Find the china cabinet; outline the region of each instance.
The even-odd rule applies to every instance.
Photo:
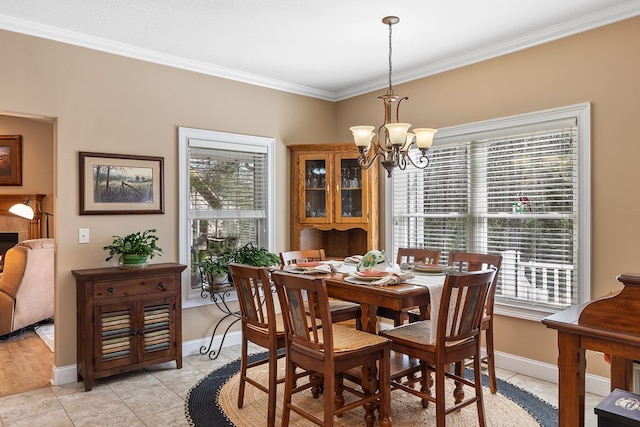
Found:
[[[378,175],[377,164],[368,170],[362,170],[357,161],[358,152],[353,144],[313,144],[311,145],[292,145],[288,147],[291,153],[291,250],[324,248],[328,258],[341,258],[356,254],[363,254],[372,249],[378,249]]]
[[[182,367],[181,313],[181,273],[187,266],[173,263],[151,264],[145,268],[102,268],[71,271],[76,279],[77,295],[77,353],[78,381],[84,380],[85,391],[91,390],[95,379],[160,363],[175,360],[177,369]]]

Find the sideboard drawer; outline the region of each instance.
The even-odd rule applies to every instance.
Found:
[[[176,287],[175,276],[151,276],[153,277],[135,278],[124,280],[95,282],[93,289],[93,297],[97,299],[132,296],[155,293],[175,293]]]

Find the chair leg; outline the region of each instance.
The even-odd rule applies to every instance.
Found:
[[[431,368],[424,362],[420,360],[420,367],[422,379],[421,382],[421,392],[426,394],[432,396],[431,388],[433,385],[433,381]],[[422,399],[422,405],[424,409],[428,408],[430,401],[426,399]]]
[[[315,399],[319,397],[319,395],[323,393],[324,383],[323,385],[324,378],[322,374],[316,373],[311,373],[309,376],[309,382],[312,384],[311,389],[312,397]]]
[[[492,394],[497,394],[497,385],[495,367],[494,349],[493,328],[491,324],[488,329],[485,331],[486,347],[487,356],[486,356],[488,376],[489,378],[489,388]]]
[[[289,361],[288,357],[286,362],[285,387],[285,391],[283,405],[281,425],[284,426],[288,426],[289,424],[291,408],[290,407],[292,399],[292,392],[294,387],[295,375],[295,364]]]
[[[436,364],[435,379],[435,398],[436,412],[436,426],[445,426],[446,424],[445,418],[446,416],[445,412],[446,408],[445,401],[446,403],[445,392],[445,366],[442,364]]]
[[[481,427],[485,427],[486,422],[485,421],[484,407],[483,396],[482,383],[481,362],[479,357],[474,357],[474,377],[475,389],[477,401],[477,408],[479,424],[477,424]],[[480,349],[478,348],[477,354],[480,355]]]
[[[455,403],[457,404],[463,401],[465,396],[463,388],[463,384],[457,381],[454,381],[455,385],[454,392],[453,390],[453,395],[455,399]],[[465,365],[464,361],[460,362],[456,362],[454,365],[454,374],[459,377],[464,377],[464,373]]]
[[[333,427],[334,423],[335,402],[336,390],[336,377],[329,375],[325,377],[324,390],[324,412],[323,425],[327,427]],[[283,423],[282,426],[289,426]]]
[[[267,423],[268,427],[275,427],[276,406],[277,386],[277,369],[278,357],[277,348],[271,348],[269,351],[268,392],[268,412]]]
[[[344,406],[343,385],[343,374],[335,374],[335,392],[334,405],[336,410],[341,408]],[[342,418],[342,414],[338,414],[338,418]],[[329,396],[325,396],[326,399]]]
[[[239,380],[238,399],[237,405],[239,409],[243,407],[243,403],[246,383],[245,380],[247,372],[247,340],[243,338],[241,348],[241,367]]]

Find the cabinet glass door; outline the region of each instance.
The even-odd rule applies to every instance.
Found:
[[[340,158],[339,162],[338,179],[340,187],[340,193],[337,201],[337,210],[339,222],[358,222],[362,221],[365,214],[364,209],[363,178],[363,173],[362,169],[355,158]]]
[[[304,189],[302,194],[304,203],[301,206],[300,218],[306,222],[327,222],[330,218],[330,213],[326,207],[330,206],[328,188],[330,184],[329,180],[328,170],[330,167],[330,163],[327,157],[321,158],[303,155],[301,160],[303,177],[302,188]]]

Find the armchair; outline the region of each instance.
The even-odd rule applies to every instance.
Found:
[[[3,272],[0,278],[0,335],[5,335],[45,319],[53,317],[54,313],[54,248],[53,239],[34,239],[22,241],[8,250],[5,255]]]

